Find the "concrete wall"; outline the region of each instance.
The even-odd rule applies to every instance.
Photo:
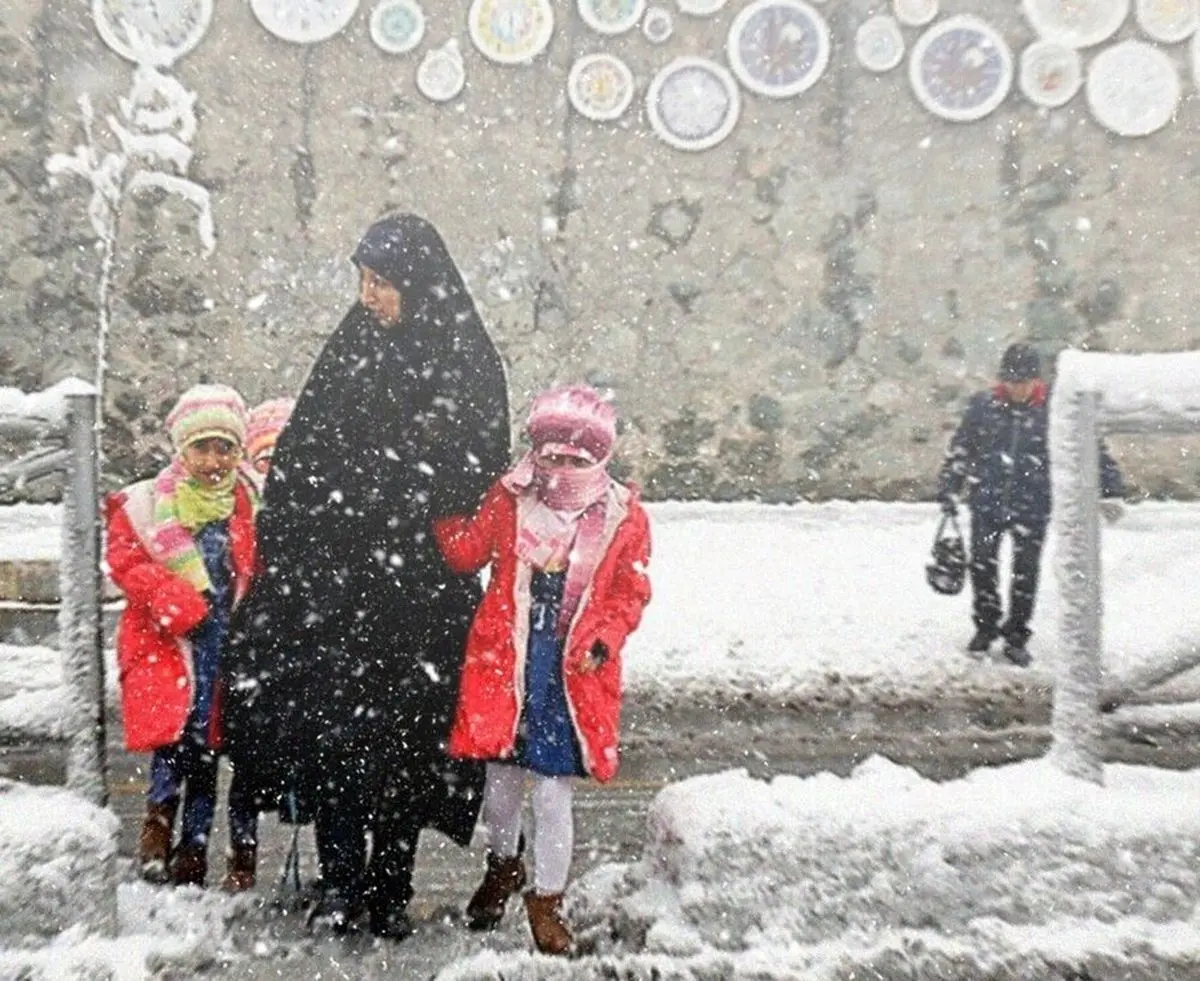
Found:
[[[656,69],[685,52],[724,60],[724,38],[740,0],[710,19],[675,14],[675,36],[657,48],[635,31],[610,39],[589,30],[563,0],[550,49],[530,67],[497,67],[474,50],[465,31],[466,0],[426,0],[427,36],[417,53],[386,56],[368,38],[369,0],[342,34],[314,46],[287,45],[260,28],[247,3],[219,0],[208,36],[172,70],[198,97],[199,126],[190,177],[210,190],[219,244],[207,259],[199,251],[192,208],[171,198],[131,204],[122,216],[115,274],[106,468],[112,480],[149,468],[161,451],[160,420],[178,391],[203,377],[235,383],[252,399],[293,392],[355,291],[348,255],[361,229],[380,212],[398,207],[427,214],[445,235],[509,364],[516,413],[546,383],[582,377],[613,388],[626,424],[621,463],[655,497],[921,496],[928,494],[948,436],[969,393],[987,384],[1005,343],[1029,337],[1050,355],[1068,344],[1123,351],[1189,349],[1199,335],[1190,293],[1200,271],[1199,109],[1186,44],[1170,48],[1186,93],[1175,121],[1148,139],[1110,136],[1090,118],[1082,93],[1061,111],[1037,111],[1014,90],[997,112],[974,124],[955,124],[932,117],[911,94],[905,66],[876,77],[853,58],[853,30],[881,0],[837,0],[819,7],[833,29],[834,53],[824,78],[800,98],[778,102],[743,92],[743,116],[731,137],[707,153],[683,153],[658,140],[646,122],[641,98]],[[86,90],[105,113],[128,91],[131,67],[102,45],[80,0],[9,0],[0,12],[0,383],[33,388],[93,367],[99,258],[85,214],[89,192],[83,181],[46,182],[44,159],[81,141],[77,97]],[[564,79],[575,56],[604,49],[623,56],[635,72],[639,97],[618,123],[591,123],[568,106]],[[1115,445],[1135,485],[1150,492],[1195,493],[1200,477],[1184,440]],[[468,84],[455,102],[437,106],[419,95],[412,80],[422,52],[454,35],[463,46]],[[1034,36],[1014,4],[943,0],[944,13],[985,13],[1017,53]]]

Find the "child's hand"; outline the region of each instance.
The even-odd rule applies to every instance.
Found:
[[[607,661],[609,657],[608,647],[601,641],[595,640],[592,645],[587,655],[580,664],[580,673],[589,674],[598,671]]]

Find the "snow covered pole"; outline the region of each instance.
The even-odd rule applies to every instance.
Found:
[[[1099,528],[1099,460],[1097,424],[1101,407],[1098,393],[1072,384],[1069,358],[1064,357],[1050,417],[1050,445],[1054,502],[1053,518],[1058,547],[1057,570],[1060,593],[1057,664],[1052,723],[1053,745],[1048,758],[1067,775],[1103,784],[1102,725],[1100,714],[1102,597]]]
[[[70,450],[63,504],[60,631],[65,680],[72,696],[67,765],[67,787],[96,806],[107,806],[105,689],[100,609],[100,522],[98,499],[97,395],[93,392],[67,394],[67,443]]]

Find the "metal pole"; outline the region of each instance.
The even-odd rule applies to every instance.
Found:
[[[63,502],[60,633],[65,677],[72,701],[67,764],[67,787],[98,807],[108,806],[104,667],[100,610],[100,522],[98,492],[98,452],[96,426],[96,395],[88,393],[66,395],[68,424],[67,443],[70,454]]]
[[[1097,432],[1100,396],[1090,391],[1064,391],[1051,411],[1058,415],[1051,423],[1055,497],[1054,518],[1058,550],[1057,569],[1060,593],[1059,644],[1052,722],[1053,745],[1048,758],[1066,774],[1098,784],[1103,784],[1102,723],[1100,712],[1102,595],[1099,538],[1099,462]]]

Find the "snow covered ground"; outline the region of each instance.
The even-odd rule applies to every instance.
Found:
[[[1062,964],[1098,976],[1179,977],[1200,945],[1196,872],[1200,776],[1132,767],[1109,767],[1104,789],[1067,780],[1040,763],[1019,764],[940,785],[876,758],[845,779],[829,775],[759,781],[738,772],[692,778],[664,790],[652,811],[642,863],[596,869],[569,893],[584,946],[595,955],[567,964],[515,953],[485,952],[442,971],[441,980],[591,977],[649,978],[1062,977]],[[865,702],[909,693],[935,699],[949,692],[985,693],[1026,675],[1017,667],[969,660],[961,650],[971,631],[968,592],[950,599],[932,593],[922,575],[936,521],[932,505],[834,503],[791,507],[696,504],[652,504],[654,600],[626,655],[630,697],[686,699],[751,692],[803,699],[836,687]],[[1200,641],[1200,605],[1190,601],[1200,578],[1200,505],[1142,503],[1103,533],[1106,664],[1120,670]],[[129,943],[107,948],[96,937],[63,937],[55,949],[21,954],[33,977],[60,977],[44,965],[65,963],[86,942],[102,962],[123,964],[121,978],[141,978],[151,937],[176,944],[184,906],[204,923],[192,932],[219,944],[224,901],[216,895],[195,903],[185,895],[161,923],[121,914]],[[54,508],[0,508],[0,558],[42,558],[58,552]],[[14,700],[61,685],[54,659],[41,650],[0,647],[0,726]],[[1032,649],[1035,674],[1050,683],[1058,598],[1050,540]],[[1174,698],[1195,693],[1187,678],[1172,685]]]

